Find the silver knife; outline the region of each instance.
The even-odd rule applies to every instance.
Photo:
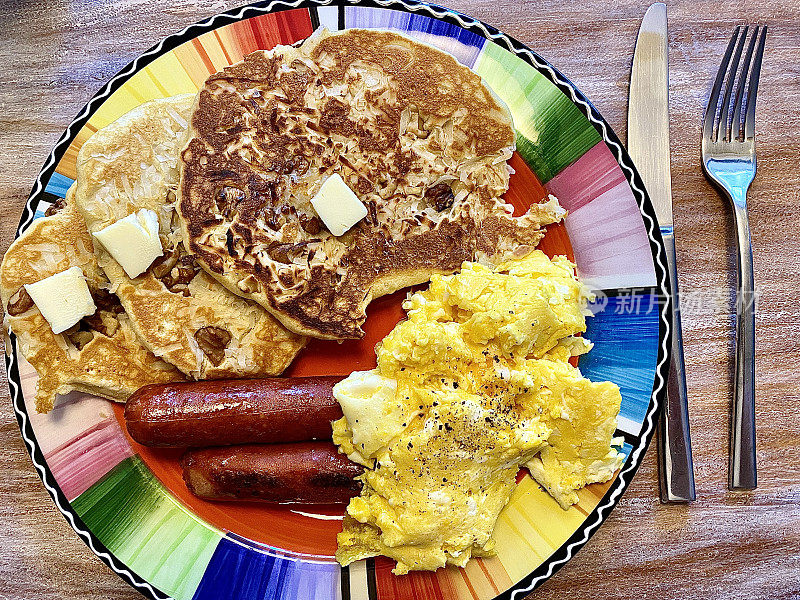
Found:
[[[680,314],[676,258],[673,227],[669,139],[667,13],[665,3],[656,3],[649,7],[641,24],[634,54],[629,95],[628,124],[628,151],[640,174],[654,206],[665,247],[672,293],[672,348],[667,390],[667,400],[659,426],[659,465],[661,501],[665,503],[682,503],[696,500],[688,416],[687,394]]]

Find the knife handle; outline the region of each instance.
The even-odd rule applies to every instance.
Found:
[[[661,503],[684,503],[694,501],[696,497],[689,425],[687,392],[680,312],[680,306],[674,237],[672,227],[662,227],[662,234],[665,247],[673,301],[672,322],[672,347],[667,387],[667,397],[660,422],[659,435],[659,468]]]

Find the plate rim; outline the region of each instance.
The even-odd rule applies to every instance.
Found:
[[[648,408],[638,438],[639,442],[607,492],[577,530],[536,569],[496,596],[494,600],[519,600],[540,586],[573,557],[592,537],[614,509],[641,464],[644,454],[652,440],[666,395],[666,380],[671,344],[672,299],[666,266],[664,244],[651,201],[638,172],[618,137],[588,98],[554,66],[524,44],[489,24],[451,9],[417,0],[260,0],[210,16],[165,37],[132,60],[99,89],[81,109],[54,145],[37,177],[23,209],[14,240],[29,226],[46,189],[43,180],[49,180],[69,146],[97,108],[110,96],[141,69],[162,55],[208,31],[261,15],[302,8],[359,6],[397,10],[409,13],[421,13],[468,30],[518,56],[555,85],[584,115],[608,146],[621,169],[636,201],[646,229],[656,276],[655,288],[659,296],[659,338],[653,387]],[[170,600],[169,596],[132,571],[103,544],[79,517],[57,483],[44,457],[31,425],[21,388],[16,358],[17,346],[16,335],[9,333],[10,349],[5,358],[10,395],[20,431],[37,473],[57,507],[73,529],[95,555],[133,588],[152,600]]]

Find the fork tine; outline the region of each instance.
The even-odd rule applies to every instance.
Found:
[[[741,111],[743,102],[743,98],[754,48],[759,34],[759,27],[757,26],[751,37],[742,67],[738,82],[734,105],[734,111],[729,132],[728,139],[733,140],[734,138],[740,141],[744,136],[744,132],[741,117]]]
[[[716,77],[709,99],[703,121],[703,137],[711,140],[714,129],[716,111],[722,84],[723,82],[736,40],[742,26],[737,26],[731,38]]]
[[[747,38],[749,30],[749,26],[745,26],[736,46],[735,52],[725,82],[725,90],[719,119],[716,130],[715,139],[729,140],[728,131],[728,120],[731,97],[733,91],[739,64],[744,44]]]
[[[755,114],[757,90],[758,86],[767,30],[767,26],[763,25],[755,55],[753,67],[750,77],[750,81],[747,100],[747,108],[745,118],[745,139],[753,139],[755,134]]]

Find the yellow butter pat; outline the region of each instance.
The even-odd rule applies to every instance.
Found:
[[[147,270],[156,258],[162,256],[163,252],[159,235],[158,217],[154,211],[147,209],[141,209],[137,212],[129,215],[93,234],[94,237],[122,267],[127,275],[132,279],[140,275]]]
[[[61,333],[76,324],[84,317],[95,313],[96,308],[83,273],[80,267],[74,266],[62,272],[58,273],[32,284],[25,284],[25,289],[43,316],[50,325],[55,334]]]
[[[329,231],[335,236],[341,236],[367,215],[367,210],[365,206],[337,173],[328,178],[322,185],[319,191],[311,200],[311,204]]]

